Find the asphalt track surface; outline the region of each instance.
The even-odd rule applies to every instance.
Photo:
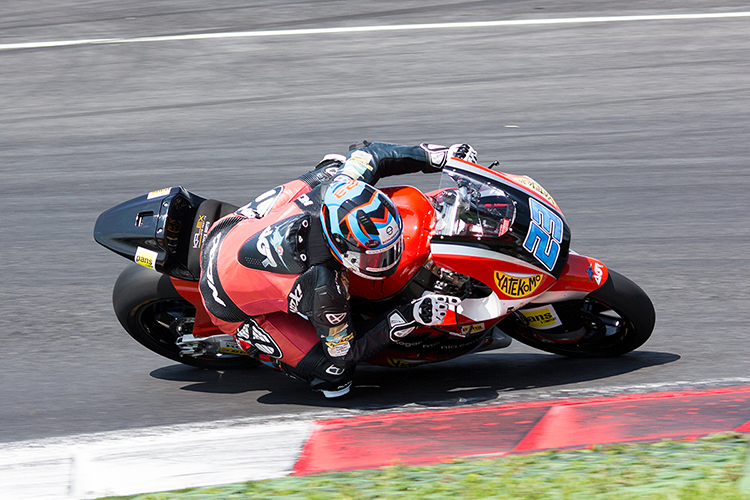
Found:
[[[5,1],[0,26],[0,382],[0,442],[253,416],[354,416],[382,410],[468,407],[578,396],[729,386],[750,383],[747,326],[750,224],[747,218],[750,146],[750,17],[640,18],[603,21],[334,33],[292,32],[282,36],[131,40],[140,37],[438,23],[746,12],[743,2],[554,2],[280,2],[117,2],[25,2]],[[411,144],[469,142],[479,151],[481,164],[499,160],[503,171],[531,175],[553,194],[572,225],[573,247],[638,282],[654,300],[659,320],[651,340],[637,351],[617,359],[571,360],[518,346],[412,370],[358,369],[354,396],[332,402],[271,370],[214,373],[174,364],[143,349],[124,333],[111,310],[110,293],[117,275],[127,262],[93,243],[92,230],[97,215],[114,204],[158,188],[180,184],[201,195],[241,204],[267,189],[306,171],[327,152],[344,152],[349,144],[364,139]],[[21,44],[107,38],[109,43],[22,48]],[[411,176],[388,181],[431,188],[436,178]]]

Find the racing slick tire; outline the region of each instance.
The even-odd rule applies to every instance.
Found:
[[[530,346],[551,353],[573,357],[615,357],[629,352],[643,345],[650,337],[655,324],[656,316],[652,302],[647,295],[637,284],[620,274],[610,270],[608,278],[602,286],[590,293],[582,300],[578,300],[567,307],[571,310],[564,316],[563,325],[552,330],[542,330],[531,327],[520,312],[505,319],[498,325],[501,330],[517,340]],[[559,307],[556,302],[553,306]]]
[[[195,315],[195,307],[189,302],[179,295],[172,284],[170,277],[139,265],[133,264],[125,269],[117,279],[113,292],[113,306],[119,322],[131,337],[150,350],[168,359],[199,368],[213,370],[241,369],[256,366],[260,362],[248,356],[220,354],[200,356],[181,356],[176,341],[180,334],[176,333],[175,324],[179,321],[191,321]]]

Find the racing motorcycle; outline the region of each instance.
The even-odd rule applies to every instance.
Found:
[[[511,338],[543,351],[573,357],[618,356],[638,348],[650,337],[656,320],[652,301],[638,285],[598,260],[570,251],[570,228],[558,204],[546,189],[529,177],[505,173],[451,157],[443,169],[438,189],[424,193],[409,185],[382,189],[398,207],[404,226],[404,249],[397,271],[386,280],[374,281],[350,275],[351,312],[356,322],[363,325],[429,292],[451,295],[463,299],[440,325],[420,327],[401,337],[392,337],[386,350],[366,361],[371,364],[401,368],[452,359],[469,353],[506,347]],[[231,204],[198,196],[178,186],[154,191],[111,208],[100,215],[93,230],[96,242],[134,262],[119,275],[112,294],[116,317],[127,332],[142,345],[166,358],[200,368],[220,370],[249,367],[270,359],[262,351],[251,357],[211,322],[202,303],[198,287],[201,247],[209,231],[220,218],[244,209]],[[252,204],[255,208],[273,198],[275,190],[260,195]]]

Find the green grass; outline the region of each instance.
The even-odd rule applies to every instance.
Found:
[[[438,465],[411,467],[398,465],[377,469],[260,481],[116,498],[134,500],[176,500],[273,499],[284,500],[413,499],[438,500],[459,499],[588,499],[719,500],[750,499],[750,478],[745,478],[745,466],[748,449],[748,437],[735,433],[726,433],[690,441],[665,441],[651,443],[598,446],[592,449],[547,452],[525,455],[513,455],[494,459],[458,460]]]

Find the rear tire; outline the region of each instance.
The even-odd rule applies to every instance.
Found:
[[[248,356],[220,354],[197,357],[179,355],[180,349],[175,343],[179,335],[175,331],[175,322],[184,318],[188,320],[195,317],[195,307],[177,293],[169,276],[158,273],[139,265],[133,264],[125,269],[117,279],[113,292],[113,306],[118,320],[131,337],[150,350],[168,359],[199,368],[217,370],[248,368],[258,365],[258,361]]]
[[[581,339],[571,343],[556,343],[552,340],[555,336],[533,328],[516,315],[506,318],[499,326],[503,331],[520,342],[547,352],[573,357],[616,357],[638,348],[648,340],[654,328],[656,316],[652,302],[647,295],[637,284],[620,274],[610,270],[608,279],[603,285],[580,301],[580,315],[585,333]]]

